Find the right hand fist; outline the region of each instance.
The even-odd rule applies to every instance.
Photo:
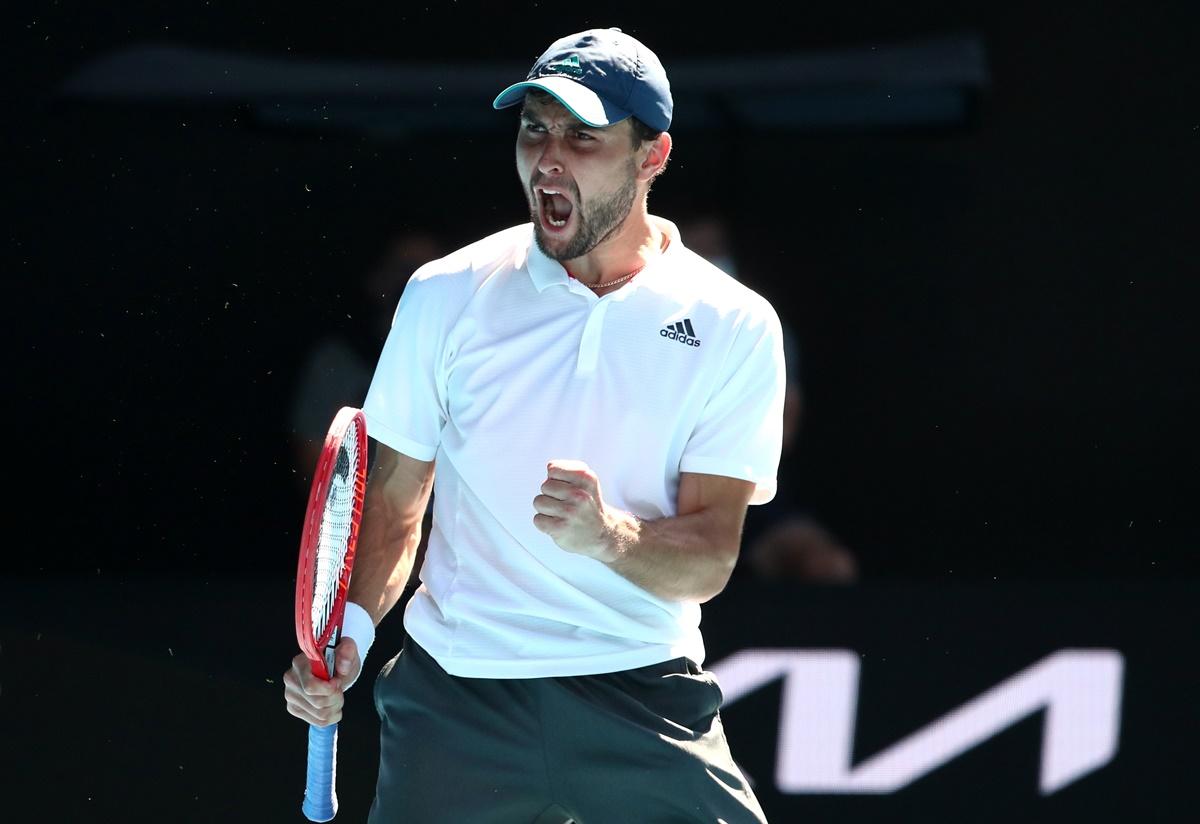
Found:
[[[344,637],[335,648],[335,675],[328,682],[312,674],[312,665],[307,656],[302,653],[293,658],[290,669],[283,676],[287,709],[290,714],[318,727],[326,727],[341,720],[345,688],[356,679],[361,668],[361,662],[354,639]]]

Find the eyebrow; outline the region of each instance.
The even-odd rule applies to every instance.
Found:
[[[591,126],[576,117],[572,116],[569,128],[574,131],[602,132],[604,127],[599,127]],[[520,114],[522,120],[538,126],[546,127],[546,123],[539,117],[529,112],[527,108],[522,107]]]

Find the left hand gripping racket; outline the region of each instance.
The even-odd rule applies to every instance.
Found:
[[[303,527],[296,584],[295,607],[296,636],[302,651],[310,659],[313,674],[327,680],[334,676],[334,651],[339,638],[364,501],[368,455],[365,417],[359,408],[345,407],[338,412],[327,434],[314,475]],[[332,820],[338,811],[335,785],[337,724],[325,727],[309,726],[307,781],[302,811],[310,821],[321,822]]]

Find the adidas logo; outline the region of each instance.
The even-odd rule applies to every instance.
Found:
[[[689,346],[698,347],[701,345],[701,341],[695,337],[695,333],[690,319],[685,318],[660,330],[659,335],[670,340],[674,340]]]
[[[579,59],[577,55],[571,55],[563,59],[551,62],[546,67],[546,71],[552,72],[569,74],[577,76],[582,76],[583,72]]]

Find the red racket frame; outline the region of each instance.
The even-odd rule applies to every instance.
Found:
[[[368,456],[365,417],[360,409],[344,406],[336,415],[326,436],[313,478],[305,517],[297,572],[295,626],[300,649],[311,661],[313,674],[327,680],[331,677],[325,662],[324,649],[342,622],[361,519],[366,483]],[[320,638],[314,638],[312,620],[312,604],[316,557],[319,539],[321,517],[340,446],[351,426],[356,429],[360,460],[354,483],[354,498],[349,541],[330,618]]]

